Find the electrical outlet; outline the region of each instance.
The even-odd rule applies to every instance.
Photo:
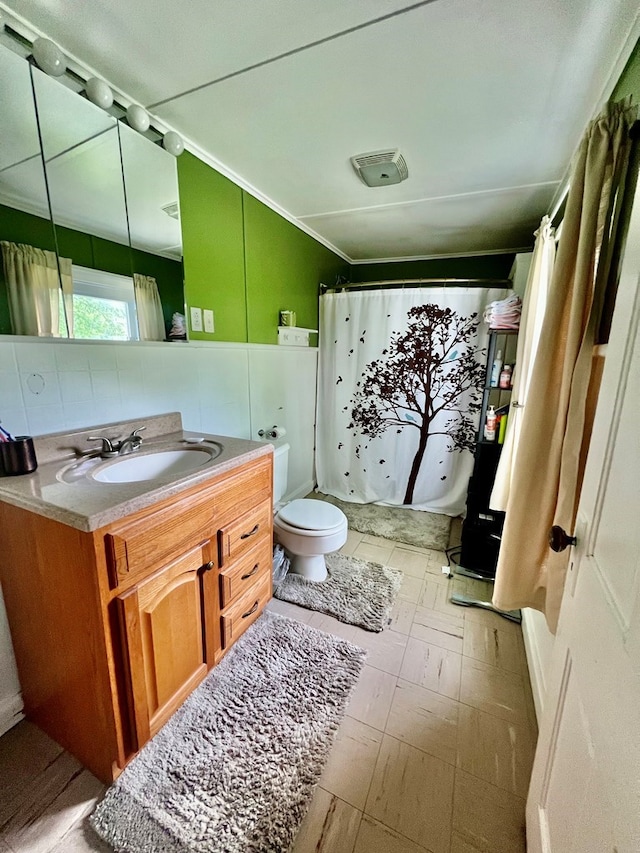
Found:
[[[190,308],[191,326],[192,331],[201,332],[203,331],[202,308],[192,307]]]
[[[214,314],[213,310],[204,309],[203,313],[204,317],[204,331],[213,334],[214,332]]]

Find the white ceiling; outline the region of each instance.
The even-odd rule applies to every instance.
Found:
[[[9,0],[6,7],[24,18],[135,101],[149,107],[161,121],[182,133],[198,151],[352,260],[439,256],[505,251],[529,245],[540,218],[552,202],[584,127],[616,78],[639,34],[638,0],[440,0],[414,5],[396,0],[215,0],[189,0],[180,4],[162,0]],[[409,166],[409,179],[398,185],[373,189],[363,186],[348,161],[352,155],[389,147],[400,147]],[[295,52],[251,70],[234,73],[291,51]]]

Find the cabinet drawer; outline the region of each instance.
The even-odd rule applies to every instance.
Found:
[[[272,504],[272,454],[255,460],[239,471],[225,478],[218,484],[215,495],[216,505],[216,516],[218,528],[222,528],[253,508],[266,501]]]
[[[269,540],[265,540],[256,547],[220,571],[220,586],[221,608],[226,607],[242,595],[250,588],[262,580],[264,573],[272,569],[272,551]]]
[[[223,613],[221,617],[222,629],[222,645],[227,650],[239,637],[258,617],[271,596],[271,577],[269,573],[265,573],[259,583],[249,590]]]
[[[262,540],[271,543],[272,535],[272,517],[273,513],[271,501],[267,500],[262,503],[219,530],[219,546],[220,566],[225,567],[241,555],[255,546]]]
[[[105,535],[105,543],[111,588],[115,588],[125,580],[144,571],[151,570],[163,564],[166,560],[183,552],[197,543],[203,543],[213,537],[217,527],[215,515],[214,493],[211,488],[205,492],[179,501],[173,505],[147,515],[141,520],[127,524],[113,530]]]

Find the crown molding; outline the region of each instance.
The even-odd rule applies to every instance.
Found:
[[[362,259],[350,260],[352,265],[378,264],[389,263],[398,263],[412,261],[433,260],[453,258],[480,257],[494,255],[530,252],[533,248],[532,244],[527,246],[514,247],[499,249],[482,251],[460,252],[444,254],[419,255],[411,256],[384,258]]]

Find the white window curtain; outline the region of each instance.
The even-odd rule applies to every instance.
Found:
[[[166,334],[161,302],[155,278],[135,273],[133,277],[140,340],[153,341],[162,341],[166,340]]]
[[[72,296],[71,259],[57,258],[54,252],[39,249],[30,245],[1,241],[1,245],[13,334],[46,337],[67,336],[67,330],[61,318],[60,306],[61,284],[70,327],[69,335],[72,335]],[[58,261],[62,275],[62,283],[60,279]]]
[[[540,337],[549,287],[555,261],[555,237],[550,218],[545,216],[535,234],[536,240],[525,292],[517,348],[512,394],[505,439],[498,466],[490,503],[492,509],[505,511],[514,474],[516,454],[519,443],[525,404],[527,399],[533,365]]]
[[[584,440],[585,408],[596,328],[599,321],[598,302],[601,294],[596,287],[602,276],[598,265],[611,234],[611,215],[630,148],[629,131],[638,111],[626,102],[611,104],[591,123],[581,143],[572,171],[563,227],[522,422],[522,429],[509,496],[496,574],[493,602],[498,609],[511,610],[529,606],[544,612],[551,632],[556,629],[570,552],[554,553],[548,547],[548,533],[554,523],[572,533],[580,488],[579,475],[581,448]]]
[[[487,303],[504,297],[507,291],[482,287],[435,287],[388,289],[324,294],[320,300],[320,353],[317,422],[317,473],[319,490],[351,502],[398,505],[456,516],[464,509],[467,487],[473,464],[473,449],[479,416],[479,398],[484,378],[488,329],[480,318]]]

